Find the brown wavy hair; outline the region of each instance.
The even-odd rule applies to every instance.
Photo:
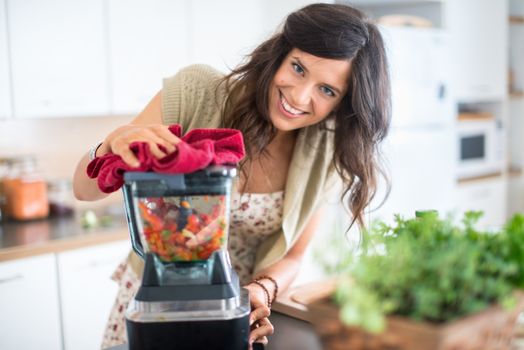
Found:
[[[340,104],[320,126],[334,133],[334,146],[333,165],[345,184],[342,199],[346,198],[353,217],[350,228],[356,221],[360,227],[364,226],[363,213],[376,193],[378,175],[384,175],[389,190],[389,183],[380,165],[378,146],[388,132],[390,121],[390,87],[386,56],[382,38],[377,28],[358,10],[346,5],[336,4],[311,4],[290,14],[286,19],[282,30],[261,44],[248,56],[246,61],[224,78],[228,91],[228,97],[224,106],[224,126],[242,130],[245,139],[247,157],[252,158],[262,154],[277,132],[269,118],[269,88],[274,75],[291,49],[296,48],[315,56],[330,59],[350,60],[352,65],[347,92]],[[327,127],[334,124],[334,128]]]

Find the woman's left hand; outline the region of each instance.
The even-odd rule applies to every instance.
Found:
[[[274,329],[268,318],[270,314],[270,310],[266,303],[266,297],[264,292],[261,287],[255,284],[249,284],[243,287],[249,291],[249,295],[251,306],[251,311],[249,319],[250,327],[249,343],[251,348],[252,342],[259,342],[265,344],[269,343],[268,342],[267,336],[273,334]]]

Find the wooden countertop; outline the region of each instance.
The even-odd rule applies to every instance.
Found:
[[[24,258],[47,253],[53,253],[111,242],[128,239],[129,236],[124,214],[120,214],[112,215],[111,223],[105,227],[97,227],[89,229],[83,228],[81,224],[80,216],[61,217],[24,222],[17,222],[11,221],[0,223],[0,262],[16,259]]]

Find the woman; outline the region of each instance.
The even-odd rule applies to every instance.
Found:
[[[131,166],[138,166],[138,161],[129,149],[131,142],[147,141],[154,156],[160,158],[174,151],[179,140],[167,130],[167,125],[178,123],[185,129],[227,127],[241,130],[244,136],[247,156],[241,165],[239,191],[233,198],[229,245],[232,262],[250,296],[252,305],[250,342],[257,341],[265,343],[274,329],[268,320],[271,304],[277,293],[286,289],[297,274],[302,256],[313,233],[322,219],[322,205],[326,189],[337,179],[342,179],[353,221],[363,226],[363,211],[374,195],[379,167],[376,161],[378,143],[385,137],[389,124],[389,82],[383,42],[379,32],[359,11],[345,5],[312,4],[289,15],[282,30],[256,48],[245,63],[225,77],[210,67],[200,65],[187,67],[172,77],[164,80],[163,88],[131,123],[115,130],[100,144],[91,151],[91,157],[111,153],[119,155]],[[126,263],[120,266],[115,275],[120,284],[120,292],[109,322],[103,347],[126,341],[123,311],[138,288],[142,264],[132,253]],[[79,162],[74,179],[75,195],[82,200],[95,200],[103,197],[95,182],[86,176],[89,154]]]

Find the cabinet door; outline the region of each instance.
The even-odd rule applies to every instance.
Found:
[[[509,178],[508,183],[508,217],[517,213],[524,213],[524,177],[520,174],[515,174]]]
[[[392,104],[392,128],[417,127],[447,127],[453,125],[455,117],[454,102],[450,97],[449,89],[448,38],[444,31],[437,29],[428,29],[396,27],[382,27],[381,32],[385,43],[391,78]]]
[[[48,117],[107,114],[108,110],[108,82],[107,78],[106,45],[104,30],[104,11],[103,0],[8,0],[8,30],[11,48],[11,57],[15,116],[19,118]]]
[[[135,114],[141,111],[153,96],[160,90],[162,83],[162,78],[172,75],[179,69],[189,63],[189,44],[188,21],[189,1],[155,0],[113,0],[108,2],[109,20],[110,54],[112,90],[112,113],[117,114]]]
[[[508,5],[506,1],[494,0],[461,0],[459,1],[446,1],[445,21],[450,33],[451,51],[451,63],[453,82],[455,89],[455,96],[461,101],[478,101],[498,99],[502,99],[506,96],[507,84],[507,60]]]
[[[479,227],[496,228],[500,228],[504,223],[507,217],[507,179],[503,176],[498,176],[492,178],[458,184],[458,212],[461,216],[467,210],[483,211],[484,215],[479,222]]]
[[[516,23],[511,26],[509,32],[509,54],[510,72],[512,75],[512,80],[513,78],[511,89],[516,92],[523,92],[524,90],[524,24]],[[524,7],[524,0],[521,5]]]
[[[261,13],[265,13],[262,0],[253,1],[233,0],[222,1],[204,0],[191,1],[190,19],[191,29],[191,53],[193,62],[205,63],[225,72],[238,65],[246,54],[250,53],[262,40],[266,35],[263,24],[264,19]]]
[[[61,341],[59,307],[59,302],[57,286],[56,261],[54,254],[49,254],[36,257],[0,263],[0,327],[1,331],[0,342],[0,349],[25,349],[29,350],[52,349],[61,349]]]
[[[59,281],[63,321],[64,349],[69,350],[95,349],[100,348],[107,319],[117,293],[117,284],[110,279],[112,272],[125,257],[131,248],[128,240],[104,245],[74,250],[58,254]]]
[[[6,22],[7,24],[6,9],[6,0],[0,0],[0,119],[4,119],[11,116],[11,93],[10,88],[9,65],[8,54],[7,33],[7,29]]]

